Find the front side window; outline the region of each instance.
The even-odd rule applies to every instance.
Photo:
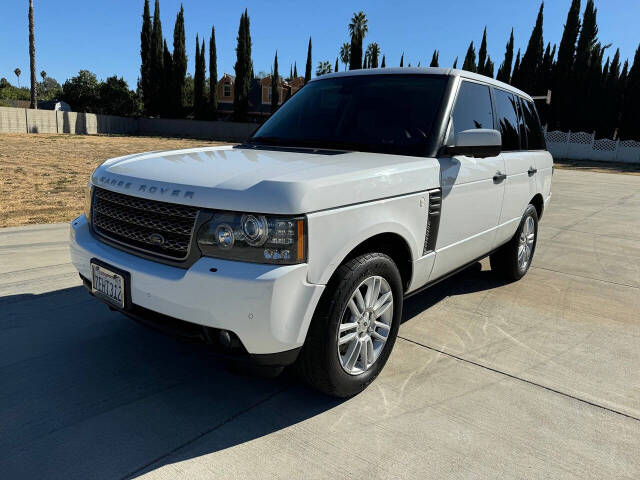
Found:
[[[543,133],[537,113],[537,112],[533,103],[523,99],[521,99],[521,104],[523,113],[524,125],[527,137],[529,150],[544,150],[546,147]]]
[[[229,83],[225,83],[223,86],[223,95],[226,97],[230,97],[231,95],[231,86]]]
[[[496,116],[499,130],[502,137],[502,151],[515,151],[520,149],[520,143],[518,123],[517,100],[514,95],[503,90],[495,89],[494,96],[496,111]]]
[[[305,146],[319,148],[329,148],[417,156],[424,155],[431,137],[435,120],[442,103],[448,77],[432,75],[382,75],[349,76],[313,81],[302,88],[259,128],[249,142],[285,146]]]
[[[453,125],[451,131],[454,134],[465,130],[474,129],[493,129],[493,115],[489,87],[481,84],[471,82],[463,81],[459,90],[452,116]]]

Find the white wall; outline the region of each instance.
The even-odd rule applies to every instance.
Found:
[[[189,137],[204,139],[232,141],[236,142],[243,141],[256,129],[259,124],[218,121],[201,121],[181,119],[137,118],[124,117],[86,113],[40,110],[0,107],[0,133],[52,133],[81,134],[111,134]]]

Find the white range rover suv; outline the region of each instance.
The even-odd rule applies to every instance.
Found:
[[[390,355],[401,322],[403,299],[489,255],[492,269],[513,281],[527,273],[535,250],[539,221],[551,196],[552,158],[548,152],[534,104],[527,94],[497,80],[459,70],[402,68],[368,70],[331,74],[313,80],[291,98],[243,144],[131,155],[106,161],[93,172],[88,188],[84,215],[72,221],[70,242],[73,262],[90,292],[117,310],[144,323],[207,342],[220,354],[278,368],[296,362],[304,379],[324,393],[343,397],[357,394],[376,378]]]

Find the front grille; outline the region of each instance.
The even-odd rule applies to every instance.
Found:
[[[95,232],[111,240],[128,247],[176,260],[184,260],[188,255],[195,223],[198,213],[198,208],[145,199],[122,194],[95,187],[94,192],[92,210],[92,225]]]

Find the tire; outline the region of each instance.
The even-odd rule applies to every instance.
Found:
[[[314,388],[328,395],[344,398],[355,395],[363,390],[375,379],[386,363],[395,342],[401,320],[403,295],[402,280],[397,266],[389,256],[381,253],[367,253],[354,258],[340,266],[327,286],[313,317],[304,346],[298,359],[298,369],[305,381]],[[368,294],[369,290],[377,298],[373,301]],[[385,337],[384,342],[378,337]],[[357,296],[356,289],[361,296]]]
[[[491,269],[504,278],[509,281],[516,281],[522,278],[527,272],[531,264],[534,254],[537,241],[538,225],[538,217],[536,208],[533,205],[529,204],[526,209],[518,228],[515,234],[510,241],[490,256]]]

